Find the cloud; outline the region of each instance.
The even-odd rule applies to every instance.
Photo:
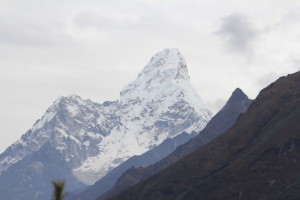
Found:
[[[290,26],[294,26],[299,23],[300,15],[299,13],[295,11],[290,11],[292,12],[287,13],[283,18],[275,27],[281,26],[286,27]]]
[[[292,58],[294,59],[291,59],[290,63],[292,64],[294,70],[295,70],[299,71],[300,69],[300,59],[296,58]]]
[[[2,94],[0,119],[7,127],[2,127],[4,132],[12,138],[10,141],[0,141],[0,151],[23,133],[38,119],[57,96],[75,93],[98,102],[117,99],[121,88],[134,79],[153,54],[166,47],[175,47],[181,50],[187,61],[192,83],[208,106],[215,113],[223,106],[227,98],[236,87],[241,87],[253,99],[260,89],[275,80],[277,76],[292,72],[299,68],[299,25],[298,7],[291,3],[292,1],[281,0],[282,4],[270,8],[270,0],[258,4],[248,1],[239,3],[235,0],[224,1],[218,0],[167,0],[163,1],[155,0],[130,0],[126,1],[116,0],[105,1],[93,0],[86,1],[20,0],[1,0],[0,12],[0,87]],[[252,51],[256,53],[249,64],[243,58],[251,55]],[[227,52],[220,51],[220,39],[224,42]],[[282,22],[274,28],[264,32],[265,27],[273,27],[277,22]],[[18,126],[13,126],[14,121],[18,121]],[[229,13],[242,13],[228,16]],[[108,84],[114,78],[114,84]],[[220,22],[216,28],[215,21]]]
[[[81,28],[96,28],[102,30],[108,31],[115,30],[121,30],[132,24],[133,22],[127,19],[122,18],[124,19],[117,18],[110,16],[103,16],[96,13],[90,12],[83,12],[78,14],[78,15],[74,17],[73,22],[75,25]]]
[[[218,31],[214,33],[220,36],[224,39],[225,39],[225,43],[227,47],[231,52],[245,54],[252,54],[251,43],[257,38],[258,32],[252,25],[248,20],[246,16],[238,14],[233,14],[226,17],[221,20],[221,25]]]
[[[124,14],[119,13],[118,15],[114,16],[105,14],[101,14],[94,12],[90,11],[86,12],[82,12],[76,15],[73,19],[73,23],[76,27],[80,28],[87,28],[105,32],[113,33],[118,32],[127,32],[130,36],[133,33],[139,32],[141,34],[154,34],[156,33],[160,35],[181,33],[184,32],[185,28],[193,28],[186,23],[188,22],[182,22],[181,20],[175,19],[172,14],[166,14],[165,10],[148,10],[143,13],[137,13],[134,15],[128,13]],[[146,8],[141,7],[142,10]]]
[[[6,17],[7,18],[0,16],[0,44],[11,45],[23,46],[34,47],[44,47],[59,46],[59,47],[68,45],[73,42],[71,37],[65,33],[61,27],[64,26],[60,23],[55,21],[48,22],[42,19],[31,17],[16,16],[13,14],[11,14]]]
[[[270,73],[263,74],[258,80],[258,85],[262,88],[266,87],[267,86],[276,80],[280,75],[278,73],[274,72],[268,72]]]

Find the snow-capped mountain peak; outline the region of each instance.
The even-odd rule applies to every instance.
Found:
[[[152,94],[149,98],[156,98],[153,95],[154,89],[158,92],[163,89],[172,85],[176,82],[183,81],[188,81],[189,83],[190,78],[188,74],[186,63],[184,58],[181,54],[178,49],[164,49],[163,51],[158,53],[152,57],[150,61],[138,76],[136,80],[126,86],[121,92],[121,101],[124,101],[126,99],[132,99],[138,97],[142,98],[147,97]]]
[[[194,131],[198,132],[204,128],[211,117],[211,113],[204,105],[201,99],[191,85],[185,60],[177,49],[165,49],[154,56],[134,81],[127,85],[120,93],[120,101],[105,102],[101,104],[95,103],[89,100],[85,100],[76,95],[71,95],[64,97],[59,97],[49,108],[41,119],[37,121],[29,131],[17,142],[0,155],[0,173],[18,161],[38,150],[47,142],[57,149],[70,166],[74,174],[78,179],[87,184],[92,184],[105,175],[112,169],[132,156],[141,154],[162,143],[165,139],[174,137],[183,132],[190,133]]]
[[[190,84],[188,72],[185,60],[177,49],[166,49],[154,56],[134,81],[124,87],[120,94],[120,103],[119,107],[120,117],[120,125],[115,127],[108,137],[103,138],[99,155],[89,158],[81,167],[74,170],[74,173],[81,179],[89,178],[84,182],[92,180],[95,171],[108,171],[107,166],[113,166],[107,162],[113,163],[117,166],[121,162],[134,155],[139,155],[156,146],[169,137],[173,137],[185,131],[189,133],[193,131],[199,131],[203,129],[212,116],[210,111],[204,105],[200,97]],[[109,156],[101,152],[110,152]]]
[[[178,79],[183,78],[181,79],[189,80],[190,77],[189,77],[187,68],[186,63],[184,58],[178,49],[172,48],[167,48],[153,56],[150,61],[149,63],[138,76],[138,77],[142,77],[144,81],[147,81],[147,79],[155,77],[159,78],[172,80],[174,79]]]
[[[59,118],[59,117],[63,117],[62,113],[66,114],[72,117],[75,117],[79,115],[83,112],[85,112],[85,109],[93,110],[97,105],[88,99],[89,100],[86,100],[82,99],[79,95],[73,94],[71,95],[58,97],[54,102],[47,110],[43,117],[34,124],[32,128],[33,131],[40,129],[44,127],[45,123],[50,122],[55,116]]]
[[[21,138],[7,149],[4,153],[0,155],[0,174],[11,165],[17,162],[33,152],[37,151],[40,148],[47,142],[48,142],[62,153],[65,159],[70,163],[71,167],[78,167],[87,157],[96,155],[99,151],[97,146],[104,136],[110,134],[110,130],[119,122],[114,117],[117,110],[116,102],[112,102],[109,106],[104,106],[100,104],[92,102],[91,100],[85,100],[77,95],[70,95],[68,96],[62,96],[56,99],[41,118],[35,122],[31,129],[26,132]]]

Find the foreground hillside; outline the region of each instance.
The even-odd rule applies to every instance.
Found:
[[[235,199],[300,199],[300,80],[300,72],[281,78],[260,92],[257,98],[251,105],[247,112],[239,117],[236,124],[224,134],[163,171],[124,191],[119,195],[110,199],[115,200],[121,199],[124,200],[138,199],[149,200],[169,199],[184,200],[202,199],[207,200],[226,199],[230,200]]]

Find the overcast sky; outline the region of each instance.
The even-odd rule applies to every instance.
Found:
[[[221,108],[234,89],[240,87],[250,98],[255,98],[260,90],[281,76],[300,70],[300,1],[286,0],[225,0],[84,0],[0,0],[0,112],[1,131],[0,152],[20,138],[46,110],[58,96],[73,94],[101,103],[107,100],[115,100],[119,98],[119,92],[125,85],[134,80],[153,55],[165,48],[170,47],[178,48],[186,59],[192,84],[208,107],[215,113]]]

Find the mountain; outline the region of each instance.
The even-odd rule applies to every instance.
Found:
[[[180,145],[181,145],[197,135],[196,132],[189,134],[184,132],[184,133],[178,135],[173,138],[169,138],[162,142],[161,144],[154,148],[141,155],[134,156],[130,158],[115,168],[102,178],[83,192],[78,195],[74,197],[68,197],[68,199],[84,200],[91,199],[93,200],[110,189],[124,172],[133,167],[144,167],[148,166],[157,162],[171,153]]]
[[[235,122],[239,115],[247,110],[252,101],[245,95],[241,89],[237,88],[232,94],[223,108],[216,114],[202,131],[197,136],[178,148],[171,154],[157,163],[153,165],[146,168],[132,168],[122,175],[116,183],[106,194],[102,195],[99,199],[105,199],[116,194],[122,190],[129,187],[150,176],[161,171],[175,162],[191,153],[222,133],[229,129]],[[103,191],[98,187],[98,193],[101,194],[99,191]]]
[[[70,168],[68,164],[61,155],[59,151],[50,144],[51,143],[46,142],[39,150],[27,156],[20,161],[14,164],[5,171],[3,173],[0,177],[1,192],[0,199],[3,200],[26,199],[50,199],[49,193],[50,195],[52,192],[52,185],[50,181],[44,181],[47,180],[55,180],[59,179],[68,180],[68,182],[66,186],[66,190],[73,189],[79,189],[85,186],[79,181],[74,177]]]
[[[191,85],[185,61],[183,57],[177,49],[166,49],[152,57],[149,63],[138,76],[136,80],[124,87],[120,94],[120,101],[118,109],[119,113],[119,117],[118,125],[112,128],[108,136],[103,137],[98,155],[93,157],[89,157],[82,165],[74,170],[75,175],[86,183],[93,183],[107,174],[110,170],[134,155],[139,155],[153,148],[169,137],[174,137],[183,132],[191,133],[193,131],[197,132],[203,129],[211,118],[211,113],[204,105],[201,99]]]
[[[126,200],[130,199],[157,200],[163,199],[192,200],[197,199],[214,200],[251,199],[264,200],[268,199],[272,200],[285,199],[294,200],[299,199],[300,195],[300,157],[300,72],[284,77],[282,77],[261,91],[258,96],[253,102],[247,111],[239,117],[235,125],[223,134],[166,169],[142,182],[122,192],[117,196],[110,199],[115,200],[119,199]]]
[[[94,183],[123,162],[134,155],[139,155],[162,143],[165,139],[175,137],[183,132],[190,133],[194,131],[198,132],[204,128],[211,117],[211,112],[205,107],[200,98],[190,84],[188,72],[184,58],[177,49],[166,49],[154,56],[138,76],[136,80],[124,87],[120,94],[120,100],[114,101],[108,101],[101,104],[80,98],[77,94],[58,98],[49,108],[43,116],[20,139],[8,148],[0,156],[0,179],[6,179],[4,175],[12,166],[22,168],[20,162],[29,156],[36,155],[46,143],[50,144],[58,153],[67,164],[72,176],[71,180],[76,177],[80,182],[89,185]],[[16,187],[13,192],[21,193],[32,187],[40,188],[34,181],[22,188]],[[38,170],[33,166],[29,166],[33,171]],[[32,194],[31,199],[38,199]],[[46,178],[44,182],[50,182]],[[41,177],[46,177],[44,173]]]
[[[22,138],[8,148],[5,152],[0,155],[0,173],[2,173],[15,163],[19,162],[27,156],[37,151],[47,142],[48,142],[61,153],[64,159],[72,169],[80,166],[87,158],[98,155],[100,151],[98,145],[102,142],[102,138],[109,135],[109,131],[119,123],[117,113],[118,111],[116,102],[106,102],[102,105],[93,102],[89,100],[84,100],[76,95],[71,95],[66,97],[59,97],[48,109],[41,119],[36,122],[31,129],[24,134]]]

